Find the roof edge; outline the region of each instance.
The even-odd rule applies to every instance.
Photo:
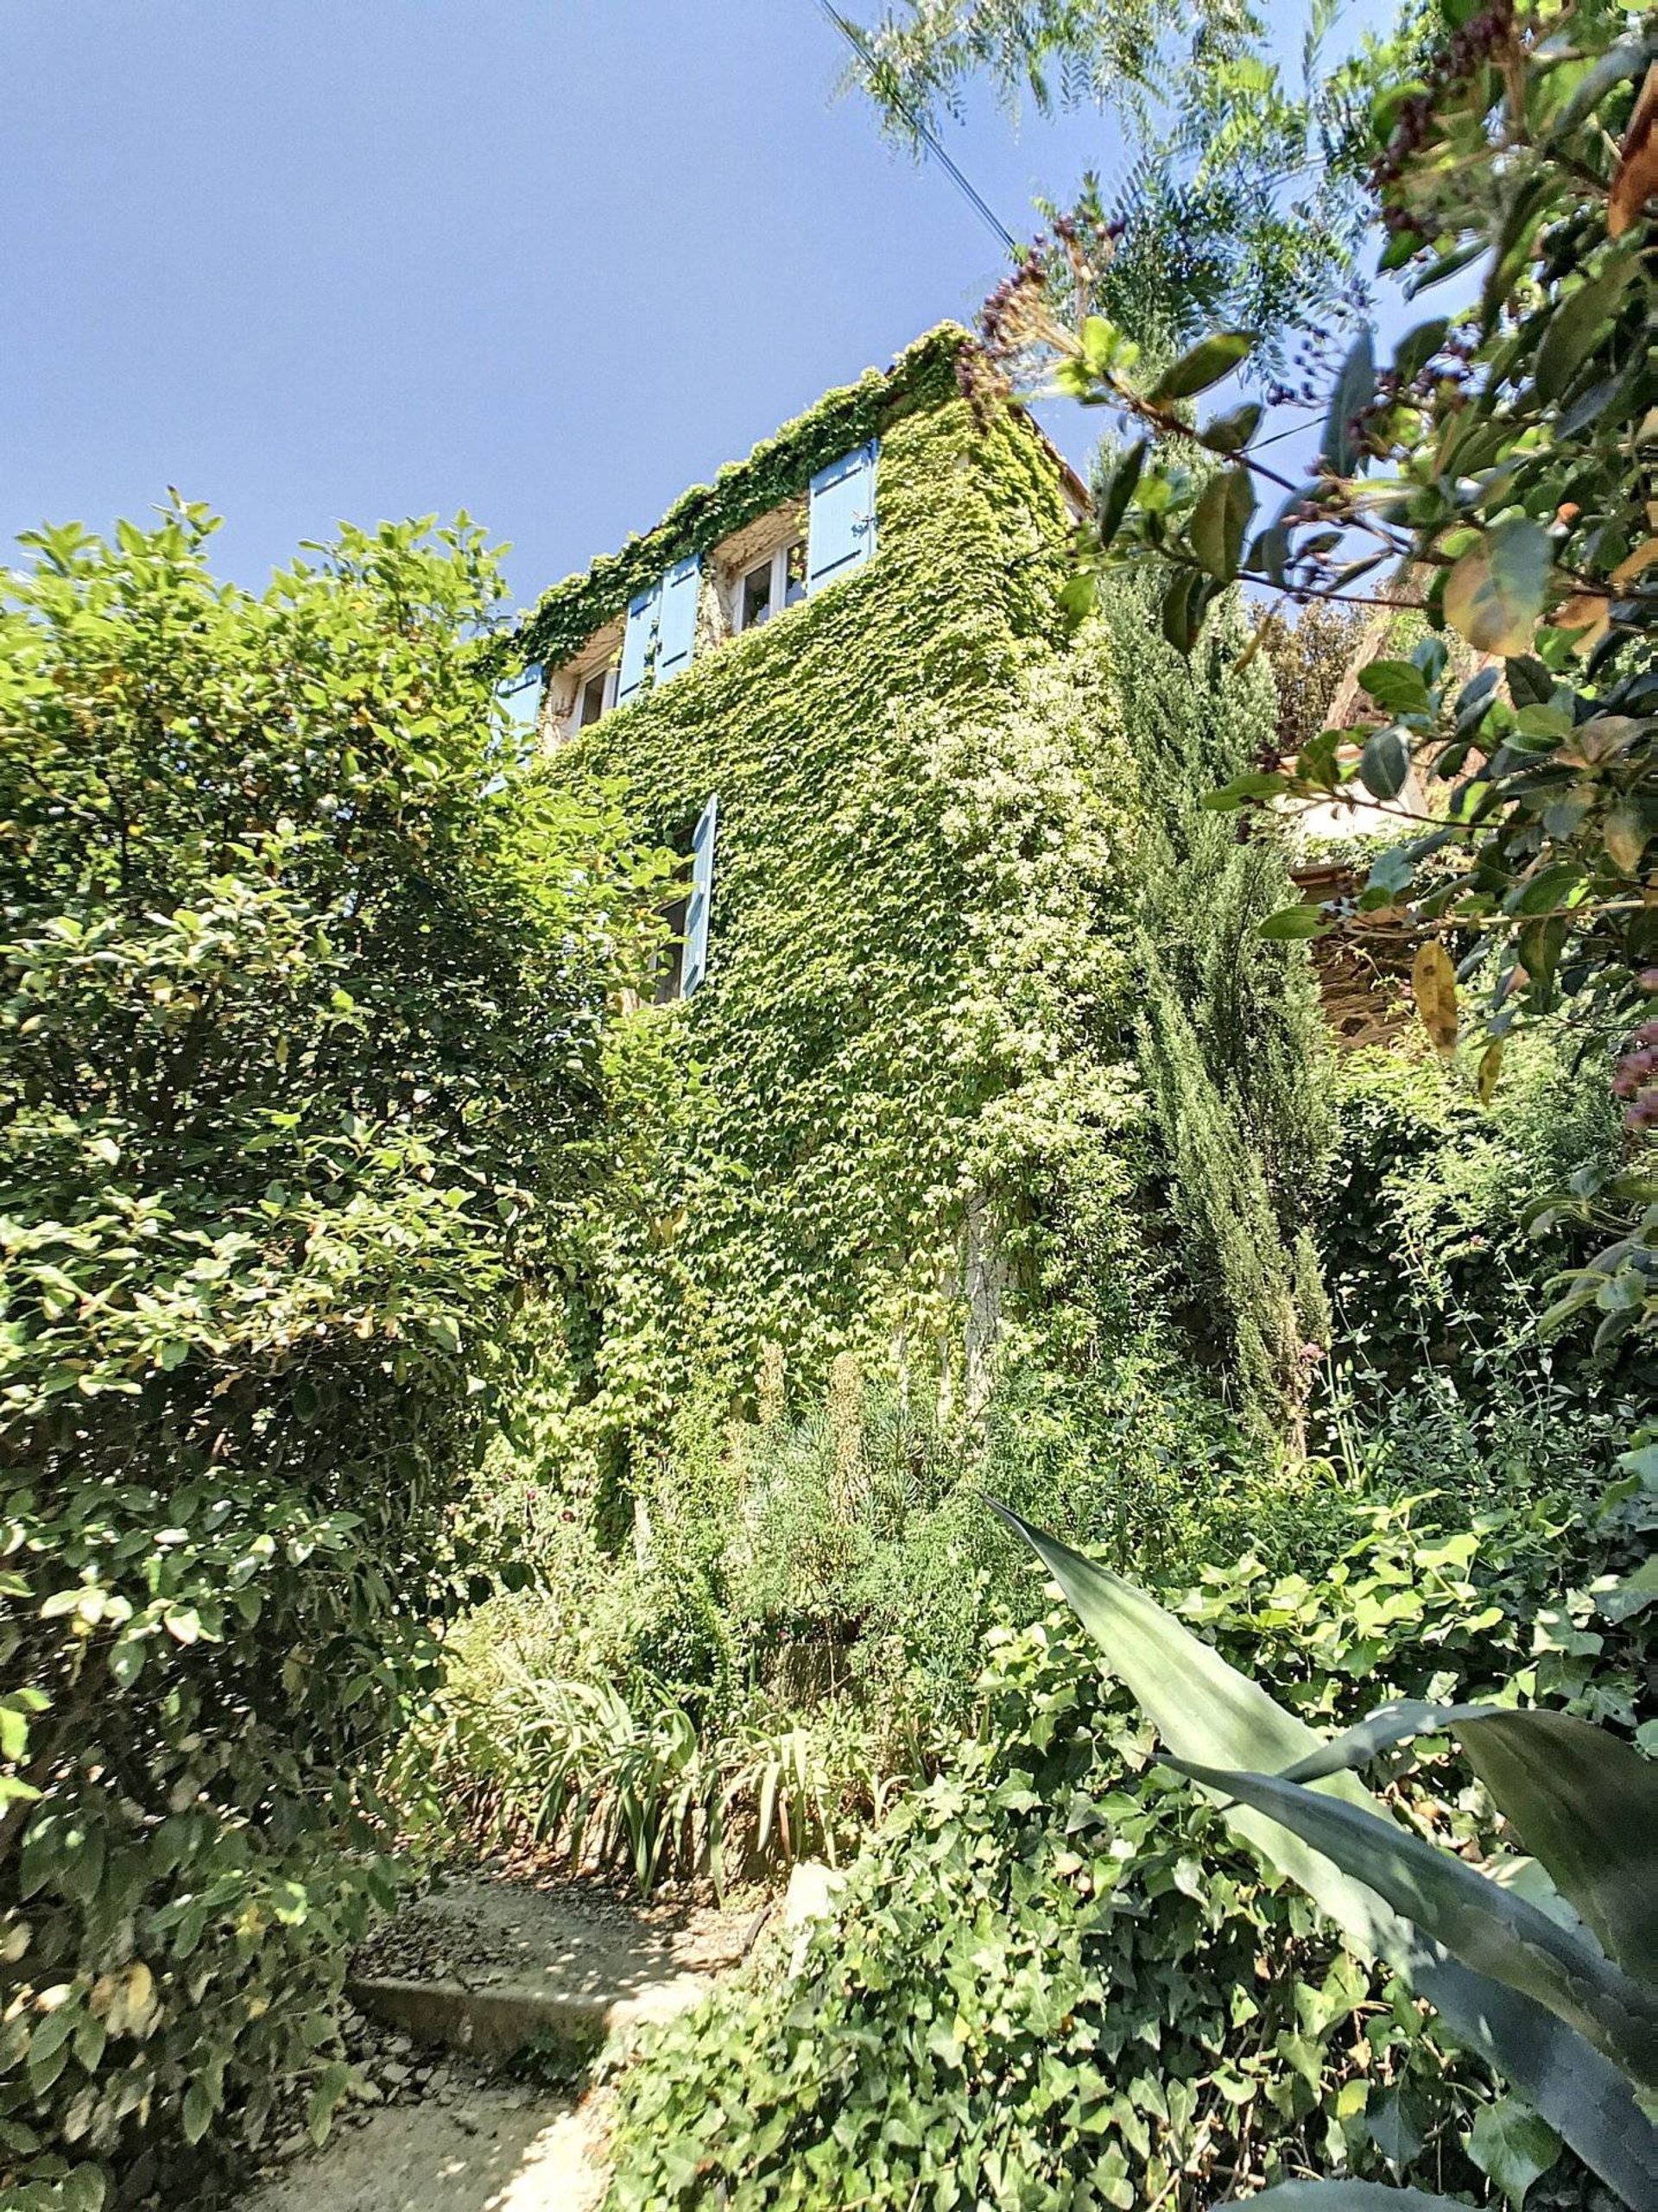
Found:
[[[755,446],[745,458],[723,466],[710,484],[693,486],[680,496],[656,525],[545,592],[519,628],[516,642],[525,661],[560,666],[676,559],[718,544],[801,490],[813,471],[903,416],[954,393],[958,357],[975,341],[961,325],[948,321],[927,332],[897,356],[887,371],[868,370],[856,383],[826,392],[813,406]]]

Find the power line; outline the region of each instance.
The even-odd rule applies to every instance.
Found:
[[[924,146],[936,158],[965,200],[1012,256],[1017,256],[1023,251],[1019,243],[950,155],[928,123],[911,107],[889,79],[887,96]],[[816,0],[821,13],[843,37],[875,80],[883,75],[881,66],[857,28],[840,14],[831,0]]]

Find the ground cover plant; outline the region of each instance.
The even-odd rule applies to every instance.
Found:
[[[1358,1962],[1296,1892],[1262,1871],[1175,1776],[1152,1762],[1156,1741],[1125,1691],[1100,1675],[1064,1615],[1001,1634],[984,1680],[986,1737],[900,1809],[857,1861],[834,1921],[815,1932],[797,1967],[776,1955],[665,2035],[623,2091],[612,2204],[813,2205],[831,2186],[870,2206],[1191,2203],[1310,2170],[1397,2177],[1520,2201],[1540,2174],[1557,2169],[1531,2201],[1586,2202],[1555,2137],[1436,2032],[1400,1983]],[[1597,1613],[1592,1587],[1603,1552],[1590,1517],[1598,1479],[1548,1495],[1525,1485],[1471,1516],[1459,1497],[1348,1499],[1350,1537],[1288,1572],[1223,1552],[1193,1583],[1168,1591],[1177,1616],[1321,1732],[1357,1716],[1380,1695],[1480,1697],[1505,1684],[1626,1724],[1645,1691],[1640,1632]],[[1426,1830],[1483,1849],[1493,1839],[1490,1808],[1425,1768],[1402,1772],[1396,1788]]]
[[[348,533],[252,596],[214,581],[206,559],[212,518],[184,506],[107,544],[71,527],[34,538],[0,609],[0,1162],[6,1318],[0,1333],[0,1526],[4,1526],[0,1879],[8,1990],[0,2035],[0,2191],[9,2206],[83,2211],[142,2190],[182,2144],[219,2156],[258,2138],[279,2095],[323,2127],[345,2087],[332,2012],[351,1945],[394,1890],[369,1779],[433,1667],[429,1624],[459,1570],[447,1514],[502,1379],[495,1353],[516,1286],[544,1264],[600,1081],[595,1034],[634,893],[611,808],[546,791],[493,702],[495,561],[471,525]]]

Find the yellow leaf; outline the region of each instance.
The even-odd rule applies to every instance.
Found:
[[[1442,944],[1429,939],[1419,948],[1412,967],[1412,988],[1419,1014],[1438,1052],[1447,1058],[1455,1052],[1459,1027],[1457,986],[1452,964]]]
[[[1603,829],[1603,839],[1607,851],[1623,874],[1636,875],[1649,837],[1641,808],[1627,801],[1613,807],[1608,813]]]
[[[1478,651],[1513,657],[1528,651],[1545,600],[1552,559],[1550,543],[1541,526],[1526,517],[1513,517],[1498,523],[1461,556],[1449,573],[1444,596],[1444,617]]]
[[[1613,239],[1626,232],[1641,215],[1649,197],[1658,189],[1658,66],[1648,70],[1612,177],[1607,212],[1607,232]]]
[[[1503,1052],[1503,1039],[1497,1037],[1486,1046],[1479,1061],[1477,1078],[1478,1097],[1482,1103],[1489,1105],[1498,1080]]]

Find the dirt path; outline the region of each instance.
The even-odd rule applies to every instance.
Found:
[[[280,2178],[244,2199],[243,2212],[595,2212],[604,2193],[603,2132],[597,2100],[591,2095],[579,2104],[546,2091],[474,2082],[452,2096],[374,2110],[362,2127],[349,2127],[318,2153],[301,2158]]]
[[[606,2090],[568,2091],[503,2076],[502,2061],[531,2044],[541,2053],[543,2079],[555,2079],[566,2051],[574,2080],[598,2044],[691,2004],[744,1953],[754,1927],[756,1899],[733,1909],[666,1899],[646,1907],[583,1880],[541,1879],[496,1868],[446,1885],[409,1905],[358,1956],[351,1988],[361,2010],[348,2021],[347,2047],[380,2101],[348,2108],[320,2152],[293,2133],[278,2146],[278,2170],[241,2199],[237,2212],[595,2212],[604,2193]]]

